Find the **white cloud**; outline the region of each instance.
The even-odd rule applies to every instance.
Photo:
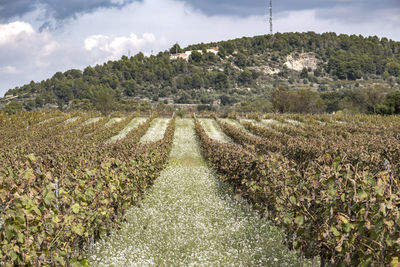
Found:
[[[13,53],[19,53],[28,55],[32,56],[30,53],[37,57],[41,57],[48,56],[58,48],[59,44],[55,41],[54,41],[50,33],[46,31],[40,32],[35,31],[29,23],[21,21],[18,21],[7,24],[0,24],[0,51],[9,51],[9,53],[0,53],[0,59],[4,57],[9,57]]]
[[[52,34],[46,31],[40,32],[36,31],[30,23],[22,21],[17,21],[6,24],[0,24],[0,96],[4,94],[7,89],[26,83],[33,79],[45,78],[43,68],[55,65],[57,58],[53,57],[55,52],[59,49],[60,45],[53,37]]]
[[[135,33],[130,33],[129,36],[120,36],[118,37],[102,35],[94,35],[87,37],[84,41],[84,47],[87,51],[94,52],[98,55],[102,53],[106,57],[109,59],[114,59],[120,57],[124,54],[128,54],[128,51],[134,50],[136,51],[140,51],[152,49],[160,49],[160,47],[164,46],[167,41],[163,38],[159,40],[151,33],[144,33],[140,39]]]
[[[7,24],[4,24],[0,25],[0,45],[4,45],[10,43],[11,43],[28,38],[33,34],[35,33],[34,29],[32,27],[29,23],[18,21]]]

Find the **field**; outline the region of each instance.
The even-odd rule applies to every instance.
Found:
[[[400,198],[398,174],[400,170],[400,118],[375,116],[283,115],[220,118],[213,115],[208,117],[162,117],[155,114],[149,117],[115,114],[106,118],[94,113],[66,113],[51,111],[36,111],[9,116],[0,114],[0,200],[0,265],[152,266],[181,266],[193,265],[216,266],[346,266],[398,266],[400,251]]]

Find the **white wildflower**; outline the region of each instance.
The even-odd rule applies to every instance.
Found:
[[[159,118],[155,118],[151,123],[150,127],[144,136],[141,138],[140,142],[144,143],[149,142],[154,142],[162,139],[164,135],[166,129],[170,120],[171,119]]]
[[[124,139],[130,131],[131,131],[146,121],[146,118],[133,118],[123,130],[121,130],[119,134],[111,138],[106,142],[115,142],[119,140]]]
[[[133,207],[127,212],[127,221],[119,232],[115,232],[109,237],[97,243],[89,256],[89,263],[93,266],[248,266],[290,266],[299,265],[295,252],[288,251],[282,243],[282,232],[262,218],[244,201],[235,201],[229,193],[228,186],[220,181],[211,169],[207,167],[202,158],[196,140],[193,121],[189,119],[177,119],[174,142],[170,157],[169,165],[155,182],[145,199],[141,201],[140,205]],[[273,259],[280,258],[279,264]]]

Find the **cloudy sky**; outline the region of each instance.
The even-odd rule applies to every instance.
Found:
[[[0,0],[0,98],[8,89],[28,83],[32,80],[37,81],[51,77],[56,72],[75,68],[82,69],[86,66],[102,63],[108,60],[120,58],[124,54],[135,54],[140,51],[148,55],[169,49],[176,41],[183,46],[195,43],[230,39],[238,37],[258,35],[268,33],[269,29],[267,22],[268,0],[108,0]],[[400,42],[400,0],[311,0],[297,1],[282,0],[274,2],[274,32],[295,32],[314,31],[320,33],[330,31],[341,33],[384,36]]]

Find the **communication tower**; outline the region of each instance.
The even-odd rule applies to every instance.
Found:
[[[269,8],[270,14],[269,18],[270,30],[270,34],[273,35],[273,15],[272,4],[272,0],[270,0]]]

